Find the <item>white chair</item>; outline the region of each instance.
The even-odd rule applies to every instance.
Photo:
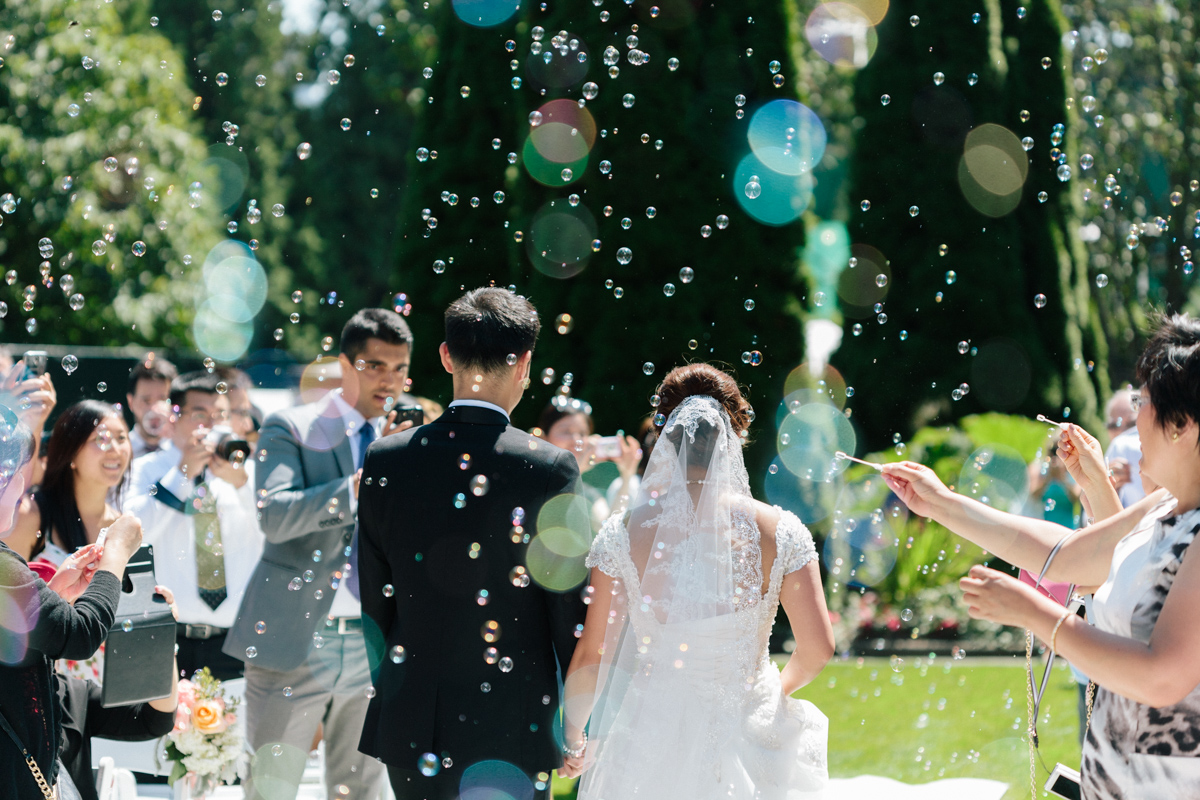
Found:
[[[96,777],[96,789],[99,800],[116,800],[116,769],[112,758],[106,756],[99,760]]]

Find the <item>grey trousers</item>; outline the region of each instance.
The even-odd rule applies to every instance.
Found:
[[[319,724],[324,722],[325,780],[329,800],[377,800],[384,785],[385,765],[357,750],[369,701],[368,690],[371,685],[365,642],[362,633],[341,635],[325,633],[323,647],[311,649],[308,662],[295,670],[283,672],[258,668],[249,660],[246,665],[245,715],[247,728],[247,743],[252,752],[251,778],[244,782],[246,800],[283,800],[294,798],[303,773],[307,754]]]

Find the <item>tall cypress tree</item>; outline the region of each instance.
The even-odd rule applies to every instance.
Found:
[[[404,216],[406,239],[400,267],[416,281],[433,336],[441,307],[462,290],[491,280],[516,286],[540,307],[546,327],[534,366],[574,375],[572,393],[591,402],[601,431],[632,427],[651,410],[647,400],[666,370],[688,361],[715,361],[733,365],[768,425],[787,373],[802,361],[798,259],[804,236],[800,221],[776,227],[760,224],[744,213],[736,198],[748,181],[734,178],[738,162],[749,150],[746,131],[755,111],[771,100],[797,97],[782,5],[754,2],[732,9],[666,2],[654,7],[532,9],[524,21],[505,30],[475,31],[445,13],[440,23],[442,76],[426,114],[420,143],[440,147],[439,160],[418,169]],[[556,155],[529,119],[559,97],[586,112],[597,128],[590,150]],[[591,136],[585,116],[551,105],[584,139]],[[434,207],[439,226],[425,239],[417,209]],[[538,384],[525,415],[531,417],[554,389]],[[457,254],[442,276],[431,272],[432,260]],[[442,189],[457,192],[460,205],[453,209],[437,199]],[[497,187],[508,193],[501,207],[491,200]],[[472,209],[464,200],[480,195],[483,209]],[[605,64],[605,50],[615,47],[617,63]],[[472,93],[463,101],[456,91],[468,83]],[[516,166],[503,161],[507,152],[518,153]],[[492,137],[502,138],[499,152],[490,147]],[[552,324],[562,314],[570,314],[570,323]],[[515,52],[500,50],[511,37]],[[686,267],[695,278],[680,278]]]
[[[1102,356],[1088,306],[1085,274],[1073,248],[1075,219],[1067,189],[1049,155],[1055,123],[1064,123],[1062,147],[1069,144],[1062,72],[1041,67],[1042,58],[1061,63],[1060,22],[1047,2],[1026,2],[1024,15],[994,2],[976,10],[930,0],[895,1],[878,29],[880,47],[857,78],[855,103],[865,123],[858,135],[851,173],[851,239],[875,249],[861,251],[863,263],[844,271],[841,298],[846,315],[844,344],[834,359],[855,389],[854,414],[871,447],[882,447],[896,431],[905,437],[920,425],[989,410],[1066,415],[1096,426],[1096,395],[1086,364]],[[993,187],[1020,191],[994,194],[979,191],[980,180]],[[1027,135],[1034,145],[1027,155],[1017,141]],[[872,277],[876,269],[887,278],[882,289]],[[1019,171],[1025,184],[1006,183]],[[1029,123],[1021,122],[1021,109],[1030,111]],[[980,142],[994,148],[973,150]]]

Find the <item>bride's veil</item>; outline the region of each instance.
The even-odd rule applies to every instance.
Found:
[[[589,735],[596,748],[588,755],[595,758],[605,746],[636,751],[654,747],[653,737],[669,712],[666,698],[697,697],[687,686],[716,663],[736,660],[738,648],[730,646],[727,653],[714,652],[714,643],[702,633],[754,600],[748,585],[761,582],[761,565],[757,550],[746,553],[734,517],[751,509],[749,483],[739,438],[727,413],[713,397],[693,394],[671,412],[654,447],[636,499],[626,515],[609,519],[599,536],[591,560],[615,578],[603,651],[593,697],[573,699],[567,686],[566,714],[590,712]],[[586,772],[583,785],[587,796],[605,797],[604,776]],[[608,763],[621,764],[621,753],[608,752]],[[609,737],[615,724],[623,735]]]

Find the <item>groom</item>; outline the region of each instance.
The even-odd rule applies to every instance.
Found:
[[[540,327],[536,310],[527,300],[501,288],[480,288],[456,300],[445,312],[445,342],[439,347],[443,366],[453,377],[453,401],[438,421],[378,441],[370,447],[363,471],[358,509],[361,597],[376,693],[369,706],[359,750],[385,762],[397,800],[452,800],[473,789],[495,789],[519,798],[548,798],[549,772],[563,762],[555,721],[559,700],[557,672],[566,673],[586,610],[577,592],[554,593],[530,583],[524,557],[544,502],[573,488],[579,477],[574,456],[511,426],[509,416],[529,382],[532,353]]]

